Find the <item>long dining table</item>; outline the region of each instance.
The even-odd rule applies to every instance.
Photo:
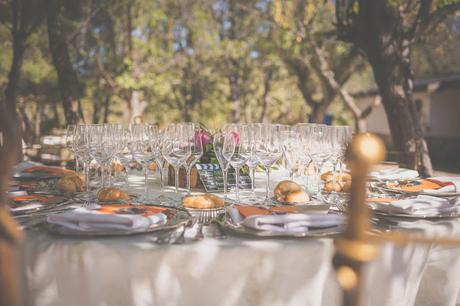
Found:
[[[28,229],[24,249],[25,270],[29,304],[39,306],[128,306],[167,305],[228,306],[254,306],[341,305],[341,290],[336,280],[332,264],[335,243],[332,238],[311,239],[305,238],[264,239],[250,236],[237,236],[227,233],[225,240],[208,237],[200,241],[193,241],[185,234],[185,244],[157,244],[152,234],[118,237],[96,238],[75,238],[51,234],[39,228]],[[380,306],[439,305],[451,306],[458,304],[460,289],[460,246],[449,246],[418,244],[399,245],[385,243],[380,245],[377,258],[366,266],[364,273],[366,305]],[[393,226],[394,230],[404,230],[431,235],[460,235],[460,221],[455,218],[437,221],[421,220],[404,221]],[[156,177],[150,182],[149,193],[156,195],[162,194]],[[141,192],[142,188],[136,186],[141,177],[133,177],[131,181],[132,192]],[[264,186],[263,177],[257,177],[257,186]],[[275,174],[271,180],[275,182],[283,176]]]

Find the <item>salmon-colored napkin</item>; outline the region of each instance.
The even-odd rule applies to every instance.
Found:
[[[421,183],[417,185],[401,185],[398,183],[388,183],[387,186],[393,189],[395,189],[407,192],[420,192],[424,190],[430,190],[428,189],[434,190],[438,189],[442,187],[441,185],[429,179],[422,179],[417,182]]]
[[[246,218],[250,216],[257,215],[270,215],[276,213],[294,213],[298,212],[298,209],[294,207],[287,206],[285,207],[281,206],[269,208],[260,207],[252,206],[236,205],[234,206],[242,216]]]
[[[100,206],[91,209],[83,207],[61,213],[51,214],[47,217],[47,222],[59,225],[72,230],[87,232],[105,230],[134,230],[138,231],[147,229],[153,225],[162,224],[166,223],[168,216],[164,213],[167,209],[158,207],[141,205],[131,205],[115,204],[113,205]]]
[[[39,172],[46,173],[51,175],[60,176],[69,173],[75,173],[74,171],[62,168],[57,167],[41,166],[33,166],[21,171],[24,173],[29,173],[31,174]]]

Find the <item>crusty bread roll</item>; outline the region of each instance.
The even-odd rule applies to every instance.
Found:
[[[310,197],[309,196],[305,191],[302,190],[290,192],[286,195],[285,199],[285,203],[306,203],[310,201]]]
[[[274,191],[274,196],[277,201],[288,204],[293,203],[306,203],[310,201],[309,195],[302,189],[300,185],[294,182],[289,180],[285,180],[278,183]]]
[[[301,191],[303,189],[298,184],[292,181],[289,180],[285,180],[278,183],[274,190],[274,196],[276,200],[283,202],[285,202],[286,198],[286,195],[291,192]]]
[[[62,177],[56,181],[55,188],[59,191],[65,193],[69,193],[82,192],[84,183],[82,179],[76,174],[67,174]]]
[[[324,182],[324,190],[328,192],[350,192],[352,179],[351,175],[347,173],[337,174],[335,180],[336,180],[334,184],[334,176],[332,172],[328,172],[321,175],[321,178]]]
[[[148,169],[151,171],[156,171],[158,168],[157,164],[155,163],[157,162],[153,162],[149,164]]]
[[[204,209],[219,208],[224,206],[224,200],[217,196],[212,194],[205,194],[203,195],[192,195],[184,197],[183,202],[183,207],[190,208],[200,209]]]
[[[98,201],[110,201],[125,200],[129,200],[130,198],[128,194],[117,188],[111,187],[106,187],[102,188],[98,191],[97,196]]]
[[[124,166],[120,162],[114,161],[114,163],[113,161],[111,165],[112,169],[112,172],[115,173],[121,172],[124,171]]]

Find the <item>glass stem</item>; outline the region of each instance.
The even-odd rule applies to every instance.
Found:
[[[148,193],[148,170],[147,166],[148,168],[147,164],[144,168],[144,197],[146,197]]]
[[[291,168],[289,171],[290,180],[292,181],[294,178],[294,172]]]
[[[101,188],[105,187],[104,186],[105,180],[105,172],[104,165],[102,162],[100,167],[101,169]]]
[[[228,170],[225,169],[221,171],[223,171],[224,189],[224,199],[228,198],[227,197],[227,184]]]
[[[75,172],[78,173],[79,168],[79,164],[77,156],[75,156]]]
[[[269,199],[270,185],[270,166],[266,166],[266,197],[265,197],[267,201]]]
[[[90,187],[89,176],[89,164],[88,162],[84,162],[83,165],[84,169],[85,181],[85,191],[88,192],[89,192]]]
[[[321,163],[319,162],[314,162],[315,170],[315,181],[317,190],[317,194],[319,194],[321,191],[321,180],[320,176],[321,172]]]
[[[188,167],[186,169],[186,182],[187,194],[190,195],[191,193],[191,169],[192,168]]]
[[[179,192],[179,166],[176,166],[174,167],[175,171],[175,191],[177,195]]]
[[[158,162],[157,161],[157,166],[160,176],[160,185],[162,189],[164,188],[163,177],[163,166]]]
[[[236,176],[236,200],[239,201],[239,177],[240,167],[236,167],[238,168],[235,168]]]
[[[254,198],[256,197],[255,190],[255,170],[256,168],[254,167],[252,168],[250,168],[251,174],[251,179],[252,183],[251,190],[251,197]]]

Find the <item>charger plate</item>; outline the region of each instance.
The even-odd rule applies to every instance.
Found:
[[[259,230],[253,229],[234,223],[228,213],[227,211],[222,215],[216,221],[222,229],[230,233],[238,235],[249,236],[263,238],[325,238],[332,237],[336,236],[340,234],[345,230],[346,224],[341,224],[341,225],[323,228],[312,229],[302,232],[282,232],[263,230]]]
[[[45,220],[40,226],[51,233],[66,236],[81,237],[92,237],[115,236],[125,236],[151,233],[159,231],[173,230],[181,226],[187,225],[191,220],[191,215],[185,209],[159,205],[148,205],[151,206],[165,208],[167,209],[167,219],[166,223],[152,225],[146,229],[141,229],[131,230],[127,229],[113,230],[114,229],[103,230],[81,231],[67,228],[63,226],[46,222]]]
[[[388,186],[388,183],[391,183],[395,181],[387,181],[385,182],[379,182],[374,185],[377,188],[385,192],[388,192],[396,194],[411,195],[424,195],[442,197],[453,197],[460,196],[460,192],[453,192],[431,193],[422,191],[416,192],[407,191],[396,188],[392,188]],[[416,184],[417,180],[411,180]]]

